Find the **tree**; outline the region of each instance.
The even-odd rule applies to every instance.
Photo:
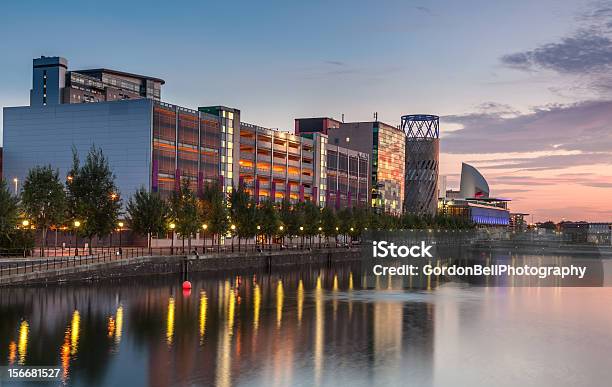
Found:
[[[167,230],[169,219],[169,209],[167,203],[162,199],[158,193],[150,193],[144,187],[140,187],[129,200],[126,208],[129,226],[133,232],[146,236],[150,253],[151,251],[151,236],[154,234],[164,234]]]
[[[225,195],[219,183],[215,182],[213,183],[206,184],[200,198],[200,220],[208,225],[208,230],[216,237],[218,244],[220,244],[221,236],[225,234],[229,228],[228,213]]]
[[[232,222],[236,227],[235,233],[238,237],[238,248],[240,251],[240,246],[241,238],[250,238],[255,236],[257,223],[256,214],[256,206],[250,195],[246,190],[244,183],[240,182],[238,187],[231,192],[230,197],[230,215]]]
[[[49,165],[43,167],[37,166],[29,170],[28,174],[24,182],[21,200],[22,207],[26,217],[40,230],[42,235],[41,250],[41,256],[44,257],[46,244],[47,230],[53,225],[58,225],[64,220],[66,208],[66,200],[64,187],[59,178],[59,172]]]
[[[303,234],[310,238],[310,242],[312,245],[312,237],[319,234],[318,228],[320,227],[321,209],[311,201],[307,201],[299,204],[300,210],[304,219],[304,229]]]
[[[337,217],[335,213],[331,208],[325,207],[321,213],[321,225],[323,234],[326,238],[329,243],[329,237],[336,237],[338,233],[338,221]]]
[[[265,236],[266,240],[270,242],[272,237],[278,233],[280,224],[280,220],[277,211],[273,202],[269,199],[262,202],[258,210],[258,218],[260,226],[260,233]]]
[[[18,221],[19,211],[18,198],[10,193],[8,186],[5,180],[0,180],[0,242],[3,248],[12,246]]]
[[[304,220],[303,215],[298,209],[297,205],[292,205],[288,199],[284,199],[281,204],[279,216],[280,216],[280,221],[284,229],[278,233],[283,237],[286,236],[292,237],[299,234],[299,227],[303,225]]]
[[[78,220],[82,225],[77,229],[81,235],[89,239],[89,253],[92,254],[92,240],[94,236],[102,237],[110,234],[116,227],[117,220],[119,216],[121,207],[121,199],[115,181],[115,177],[111,170],[107,159],[101,150],[94,145],[90,150],[82,167],[77,152],[73,147],[73,165],[70,171],[67,185],[68,191],[68,202],[71,216],[73,220]]]
[[[337,214],[339,233],[343,235],[344,242],[348,241],[345,235],[354,233],[354,223],[352,211],[350,208],[344,208],[337,212]]]
[[[188,238],[188,251],[191,251],[191,239],[198,232],[200,225],[200,220],[198,216],[198,205],[196,196],[190,188],[190,180],[186,178],[180,182],[179,190],[173,192],[170,202],[171,217],[176,225],[176,232],[180,235],[183,240],[183,251],[184,249],[184,239]]]

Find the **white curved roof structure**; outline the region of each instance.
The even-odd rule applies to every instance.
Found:
[[[489,198],[489,186],[486,180],[476,168],[466,163],[462,163],[460,186],[460,197],[465,198]]]

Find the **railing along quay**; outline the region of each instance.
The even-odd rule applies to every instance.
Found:
[[[251,252],[258,253],[277,251],[293,251],[300,250],[307,251],[317,248],[325,249],[329,248],[350,247],[359,244],[335,243],[305,244],[281,245],[277,244],[267,245],[257,245],[253,244],[228,246],[192,246],[191,250],[180,247],[165,247],[157,248],[137,247],[115,248],[92,248],[92,255],[86,250],[87,254],[67,256],[65,251],[51,249],[45,249],[45,256],[0,258],[0,278],[13,275],[31,273],[81,266],[97,263],[120,261],[136,257],[151,256],[194,255],[204,259],[210,254]],[[61,254],[54,255],[55,251]]]

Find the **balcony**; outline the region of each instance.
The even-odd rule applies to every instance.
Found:
[[[250,152],[245,152],[241,150],[240,155],[240,159],[245,160],[254,160],[254,154]]]
[[[271,143],[266,141],[258,140],[257,145],[258,148],[265,149],[271,149]]]
[[[241,135],[240,139],[240,143],[243,144],[250,145],[254,145],[255,143],[255,139],[252,137],[242,137]]]
[[[272,175],[274,176],[272,177],[278,178],[285,179],[286,175],[286,172],[284,171],[274,171]]]
[[[240,169],[240,173],[243,174],[243,173],[248,174],[253,174],[254,170],[254,168],[249,166],[242,166],[241,164]]]

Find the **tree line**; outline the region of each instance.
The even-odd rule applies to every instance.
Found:
[[[314,237],[354,239],[369,229],[383,230],[431,228],[460,229],[471,228],[473,224],[460,218],[447,216],[421,217],[412,215],[396,216],[375,212],[368,208],[359,207],[336,210],[328,207],[320,208],[310,201],[294,203],[284,200],[279,204],[266,199],[258,203],[249,193],[245,185],[241,183],[226,196],[218,182],[207,183],[200,192],[193,192],[188,178],[182,179],[178,188],[166,199],[142,186],[124,204],[107,159],[99,148],[93,146],[82,163],[74,148],[72,166],[63,183],[58,171],[50,165],[35,167],[29,170],[20,193],[13,195],[5,181],[0,182],[0,247],[33,247],[33,231],[40,231],[41,240],[40,249],[43,256],[48,230],[70,230],[89,240],[90,254],[94,237],[103,238],[115,231],[121,218],[132,232],[147,237],[149,247],[152,237],[162,237],[171,232],[178,235],[191,251],[192,240],[197,234],[204,235],[220,246],[222,237],[237,238],[238,246],[244,241],[256,239],[260,244],[284,243],[286,238],[298,237],[311,243]]]

